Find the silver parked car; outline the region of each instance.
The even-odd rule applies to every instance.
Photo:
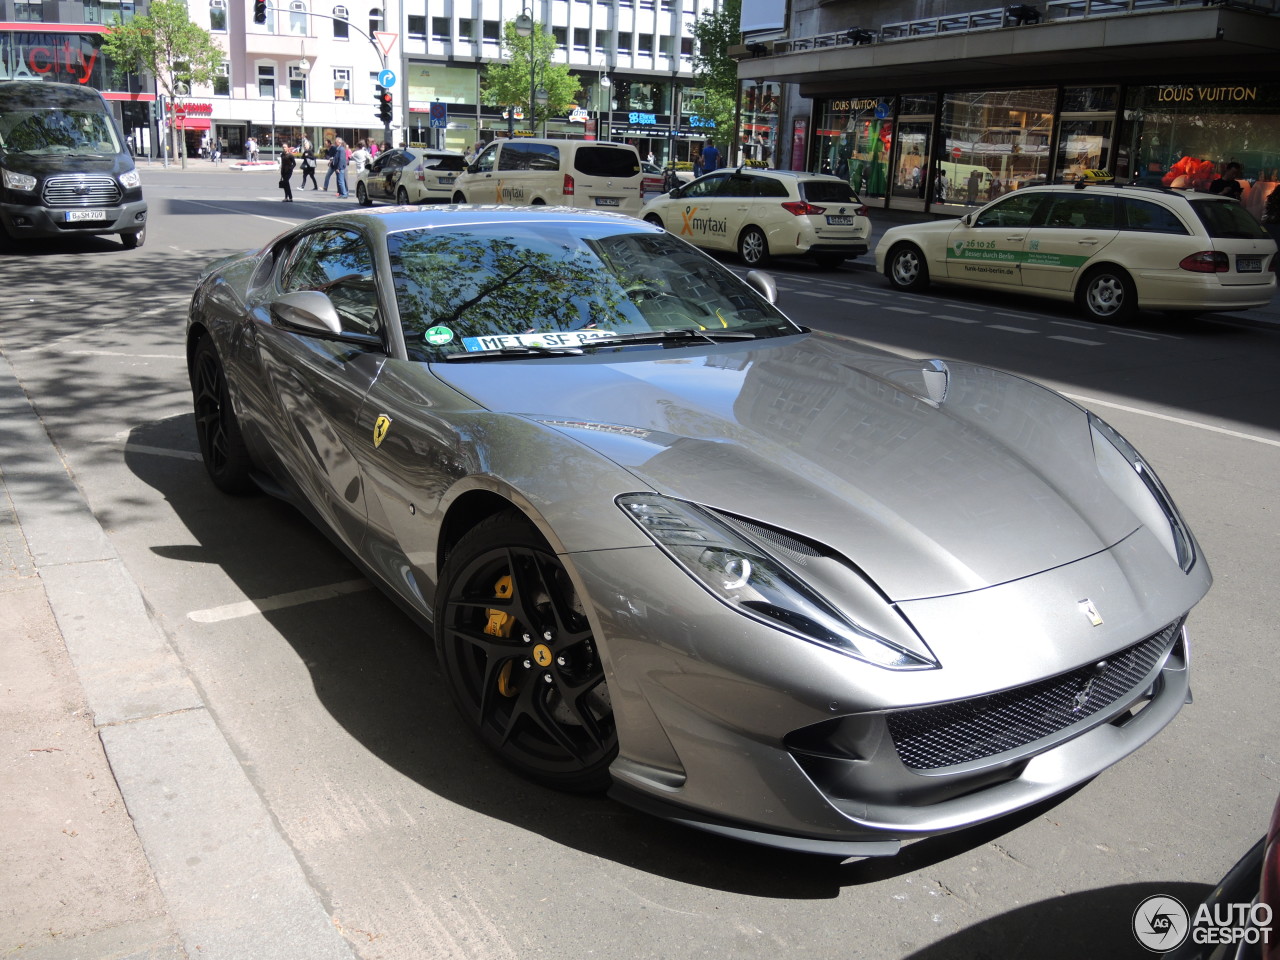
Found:
[[[554,788],[595,791],[693,826],[774,846],[851,856],[893,854],[902,842],[1000,817],[1086,781],[1157,734],[1188,699],[1186,616],[1212,582],[1207,564],[1167,492],[1138,453],[1113,428],[1060,395],[1020,378],[964,363],[897,356],[803,329],[778,311],[767,274],[736,274],[663,229],[625,216],[568,210],[470,207],[360,210],[303,222],[255,252],[223,259],[204,273],[192,301],[186,342],[200,449],[215,486],[235,494],[261,487],[297,504],[433,635],[440,668],[467,725],[516,771]]]

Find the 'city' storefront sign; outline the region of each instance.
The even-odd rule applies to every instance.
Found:
[[[1158,102],[1241,102],[1257,100],[1257,88],[1241,86],[1162,86],[1158,88],[1157,96]]]
[[[90,84],[99,52],[86,44],[74,47],[70,38],[54,34],[14,32],[0,35],[0,79],[38,78],[48,76],[52,79],[65,80],[64,73],[80,84]]]

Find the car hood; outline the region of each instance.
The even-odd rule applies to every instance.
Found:
[[[753,343],[676,349],[627,349],[574,358],[433,365],[433,373],[490,411],[525,417],[572,436],[635,475],[636,487],[678,497],[826,544],[860,567],[893,601],[940,596],[991,586],[1051,569],[1106,549],[1132,533],[1140,524],[1098,476],[1086,413],[1063,397],[1021,378],[972,365],[915,360],[859,347],[818,333]]]

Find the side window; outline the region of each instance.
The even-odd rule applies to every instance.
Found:
[[[1015,195],[984,209],[973,223],[973,227],[1021,227],[1030,226],[1037,222],[1035,218],[1045,194],[1031,194]]]
[[[1089,195],[1079,192],[1068,194],[1055,194],[1051,199],[1043,224],[1049,227],[1091,229],[1115,229],[1114,199],[1109,196]]]
[[[1135,198],[1126,197],[1121,199],[1121,214],[1120,225],[1122,229],[1137,231],[1184,235],[1188,234],[1188,230],[1172,211],[1162,205]]]
[[[383,327],[379,308],[372,253],[365,239],[354,231],[323,229],[305,235],[290,254],[280,275],[280,287],[283,292],[313,290],[326,293],[336,309],[344,332],[377,335]]]
[[[785,199],[789,196],[787,185],[779,180],[763,177],[753,178],[754,195],[763,198],[776,198]]]
[[[682,197],[697,197],[706,198],[723,195],[723,190],[728,180],[728,175],[705,177],[693,183],[682,193]]]
[[[501,152],[497,169],[501,171],[516,171],[528,169],[528,156],[524,149],[525,145],[519,142],[511,142],[506,144]]]
[[[554,172],[559,170],[560,160],[560,152],[558,147],[551,145],[521,144],[525,149],[527,160],[527,170],[548,171]]]
[[[475,166],[479,172],[492,172],[494,168],[500,145],[495,143],[482,152],[475,162]]]

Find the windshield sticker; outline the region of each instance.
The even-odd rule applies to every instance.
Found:
[[[426,342],[432,345],[439,346],[450,343],[454,338],[454,334],[452,330],[445,326],[433,326],[425,331],[424,338]]]
[[[496,350],[521,347],[572,348],[592,340],[609,338],[615,335],[613,331],[590,329],[583,330],[484,336],[480,337],[465,337],[462,341],[464,348],[468,351]]]

